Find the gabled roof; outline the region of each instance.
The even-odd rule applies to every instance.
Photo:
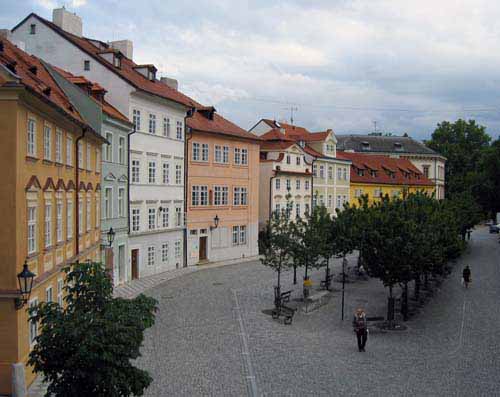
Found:
[[[407,185],[413,185],[432,186],[435,184],[423,175],[423,173],[408,160],[399,158],[394,158],[386,156],[347,152],[337,152],[338,158],[343,158],[352,161],[351,172],[350,171],[351,182],[358,183],[384,184]],[[358,169],[366,170],[363,176],[358,175]],[[376,176],[373,176],[369,170],[376,171]],[[394,178],[388,175],[388,171],[394,174]],[[405,177],[404,173],[410,173],[409,177]]]
[[[283,129],[285,136],[296,141],[313,142],[321,141],[325,140],[332,131],[330,130],[325,131],[321,132],[310,132],[305,128],[282,122],[278,122],[274,120],[266,119],[261,119],[274,130],[278,130]]]

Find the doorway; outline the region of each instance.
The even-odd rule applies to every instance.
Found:
[[[199,253],[199,261],[203,261],[207,260],[207,236],[200,236]]]
[[[132,279],[137,279],[138,277],[138,267],[139,253],[139,249],[135,249],[131,251],[131,275]]]

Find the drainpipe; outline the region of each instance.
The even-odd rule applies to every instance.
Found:
[[[187,119],[193,116],[195,109],[194,107],[188,110],[184,119],[185,134],[184,149],[184,216],[184,223],[183,238],[184,242],[183,246],[184,258],[183,268],[188,266],[187,255],[188,254],[187,247],[187,220],[188,198],[188,148],[189,142],[192,137],[192,130],[187,127]]]
[[[314,165],[316,161],[314,158],[311,163],[311,197],[310,210],[310,214],[312,214],[313,207],[314,189]]]
[[[127,229],[128,227],[128,235],[130,235],[131,230],[131,226],[130,221],[131,223],[130,206],[130,180],[131,174],[130,170],[131,166],[130,161],[130,138],[132,134],[136,133],[136,127],[134,123],[133,131],[128,134],[127,149],[127,199],[128,197],[127,204],[128,224]]]
[[[79,228],[80,224],[79,215],[79,184],[80,180],[79,175],[79,151],[78,149],[80,140],[83,139],[88,129],[84,128],[81,136],[76,139],[75,148],[75,171],[76,191],[75,214],[76,223],[75,238],[75,242],[76,246],[75,249],[75,253],[77,264],[79,261],[79,257],[78,259],[79,251]]]

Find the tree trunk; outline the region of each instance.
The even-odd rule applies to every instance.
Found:
[[[407,321],[408,319],[408,282],[405,282],[404,284],[402,300],[401,308],[401,312],[403,316],[403,321]]]
[[[387,313],[387,317],[389,328],[393,328],[394,324],[394,298],[392,292],[392,286],[389,286],[388,308]]]
[[[292,267],[294,268],[293,283],[295,286],[297,283],[297,266],[295,265]]]

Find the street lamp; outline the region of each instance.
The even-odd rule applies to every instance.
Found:
[[[219,218],[217,214],[216,215],[213,220],[214,220],[214,226],[210,226],[210,230],[213,231],[211,230],[217,229],[219,222]]]
[[[19,298],[15,298],[15,305],[16,311],[20,309],[28,302],[32,289],[33,284],[33,280],[36,275],[28,269],[27,261],[25,261],[23,265],[23,270],[17,275],[19,286],[19,290],[21,297]]]
[[[110,248],[111,248],[115,237],[115,232],[111,226],[107,234],[108,243]]]

